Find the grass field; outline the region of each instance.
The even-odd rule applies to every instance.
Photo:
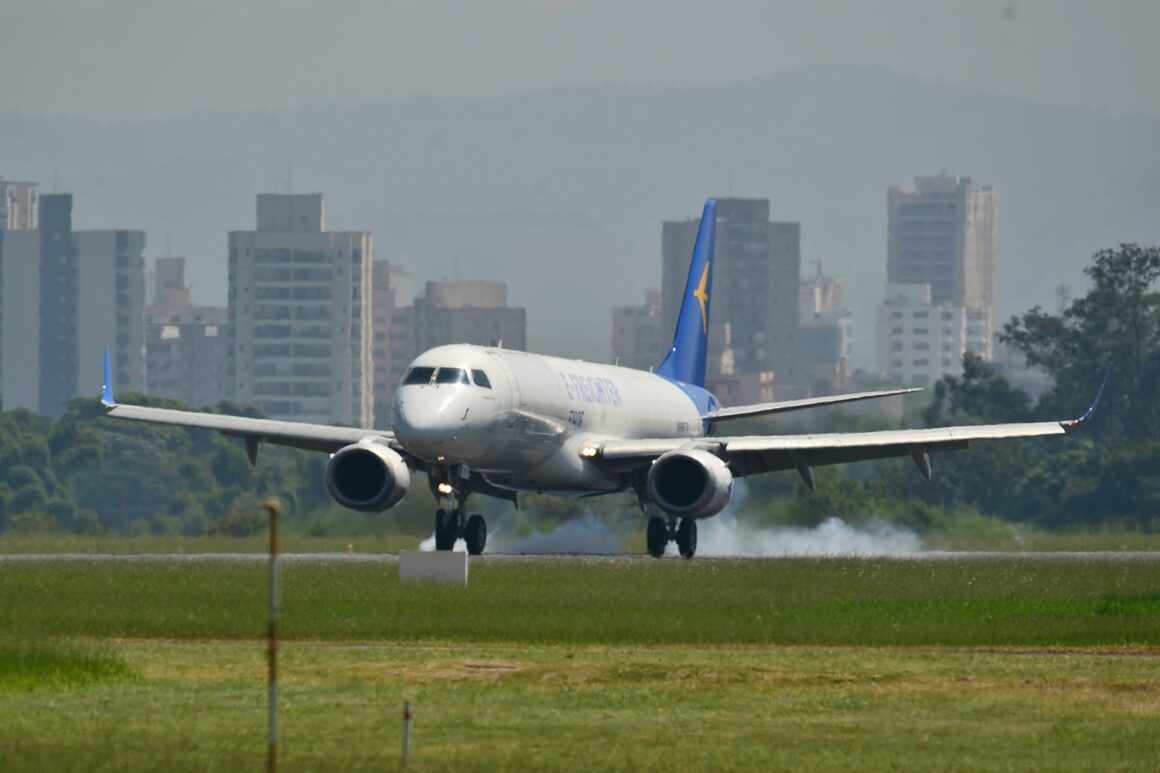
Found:
[[[84,535],[62,534],[28,535],[0,534],[0,555],[33,554],[184,554],[265,552],[268,548],[268,538],[264,533],[248,537],[212,536],[187,537],[181,536],[153,536],[133,537],[106,535]],[[362,553],[395,553],[400,550],[415,550],[422,538],[412,535],[400,534],[341,537],[324,537],[290,534],[281,536],[282,551],[289,553],[341,553],[351,551]],[[1160,550],[1160,538],[1155,543]]]
[[[543,560],[475,561],[469,590],[400,585],[391,564],[289,564],[284,566],[283,755],[289,769],[397,768],[401,702],[416,704],[414,769],[682,769],[1147,770],[1160,755],[1160,564],[1146,561],[907,561],[850,559],[758,561]],[[0,565],[0,686],[0,767],[8,769],[254,769],[264,760],[264,567],[261,563],[51,562]]]
[[[1160,533],[1146,533],[1117,530],[1085,532],[1045,531],[989,519],[983,525],[967,523],[949,532],[932,532],[921,535],[921,542],[926,549],[964,551],[1160,551]],[[140,536],[0,533],[0,554],[179,554],[264,552],[267,548],[265,533],[244,537],[216,536]],[[292,532],[282,536],[283,550],[289,553],[324,553],[328,552],[389,553],[415,549],[428,534],[389,533],[342,536],[315,536]],[[645,550],[644,523],[618,524],[627,551],[644,554]]]

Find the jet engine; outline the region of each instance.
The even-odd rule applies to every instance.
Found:
[[[331,456],[326,472],[326,482],[328,490],[333,499],[343,506],[356,510],[372,512],[384,510],[394,506],[407,494],[410,484],[410,470],[400,454],[384,445],[371,442],[360,442],[342,448]]]
[[[725,463],[718,457],[704,450],[673,450],[659,457],[650,468],[647,479],[649,497],[666,513],[689,518],[704,518],[717,514],[728,504],[731,495],[733,476]]]

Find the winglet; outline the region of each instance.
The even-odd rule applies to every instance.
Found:
[[[111,365],[110,349],[107,345],[104,350],[103,361],[103,381],[101,393],[101,404],[108,408],[116,407],[113,387]]]
[[[1077,419],[1062,421],[1061,424],[1065,429],[1069,430],[1079,426],[1089,419],[1094,413],[1101,399],[1109,379],[1111,367],[1110,364],[1105,367],[1103,377],[1095,398],[1085,412]]]

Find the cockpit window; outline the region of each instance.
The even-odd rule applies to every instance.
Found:
[[[435,384],[470,384],[466,370],[459,368],[439,368],[435,380]]]
[[[485,372],[474,368],[471,372],[473,381],[477,386],[488,389],[491,389],[491,384]]]
[[[403,382],[404,385],[421,384],[429,384],[435,371],[435,368],[418,366],[412,367],[406,375]]]

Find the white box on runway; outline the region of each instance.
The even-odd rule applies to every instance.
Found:
[[[460,585],[466,587],[468,579],[468,556],[466,552],[448,551],[420,552],[416,551],[405,551],[399,553],[399,572],[401,582],[414,582],[421,581]]]

